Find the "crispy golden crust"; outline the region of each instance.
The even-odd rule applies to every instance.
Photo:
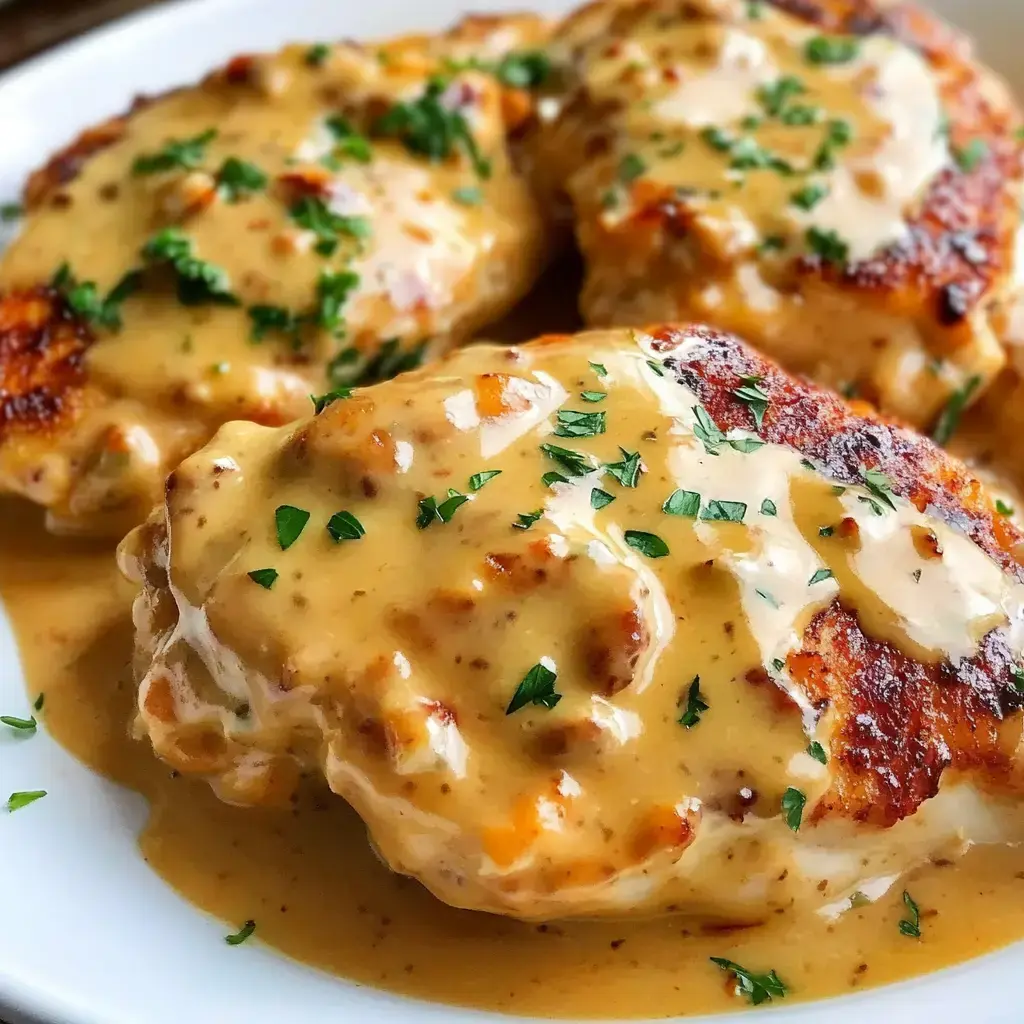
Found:
[[[1020,729],[1003,720],[1024,701],[1011,676],[1013,661],[1002,631],[989,633],[976,656],[959,663],[922,664],[883,641],[864,635],[854,612],[837,602],[817,615],[806,632],[801,650],[788,658],[787,670],[821,713],[829,709],[836,718],[830,752],[836,782],[815,811],[818,817],[836,814],[887,826],[910,814],[937,791],[943,769],[979,770],[995,788],[1008,777],[1012,748]],[[873,415],[859,415],[837,397],[791,377],[733,337],[705,328],[652,327],[656,346],[670,352],[683,336],[700,339],[681,359],[669,357],[665,364],[696,394],[720,428],[753,431],[767,441],[793,447],[839,483],[860,483],[862,469],[878,469],[890,479],[893,492],[962,531],[1005,570],[1024,582],[1024,573],[1015,555],[1024,536],[996,509],[980,483],[965,467],[928,440]],[[757,429],[750,407],[733,393],[750,376],[763,377],[760,386],[770,399],[761,427]]]
[[[86,325],[72,314],[58,294],[46,287],[32,290],[0,297],[0,443],[19,432],[49,431],[65,426],[74,413],[84,382],[83,356],[94,339]]]

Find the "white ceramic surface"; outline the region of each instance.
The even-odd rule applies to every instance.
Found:
[[[144,866],[133,839],[145,816],[142,801],[86,771],[43,732],[28,740],[4,730],[0,737],[0,793],[45,787],[49,797],[16,816],[0,815],[0,1012],[12,1022],[35,1021],[60,1024],[299,1024],[337,1020],[383,1024],[472,1024],[502,1018],[403,999],[346,983],[280,957],[256,942],[234,949],[223,944],[224,925],[194,910]],[[285,40],[372,36],[443,25],[469,7],[561,9],[567,0],[221,0],[190,0],[131,18],[44,56],[0,79],[0,201],[15,197],[27,172],[80,128],[126,106],[133,95],[188,82],[236,51],[276,46]],[[906,1024],[1009,1024],[1023,1019],[1016,977],[1024,968],[1023,944],[931,977],[828,1003],[762,1010],[774,1024],[861,1024],[869,1019]],[[934,6],[976,34],[983,55],[1024,88],[1019,46],[1024,37],[1024,0],[935,0]],[[0,611],[0,709],[13,715],[28,713],[14,640]]]

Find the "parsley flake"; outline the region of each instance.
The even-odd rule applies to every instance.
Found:
[[[234,157],[228,157],[217,173],[218,186],[228,202],[234,203],[251,194],[265,189],[268,183],[268,177],[258,166]]]
[[[851,37],[828,37],[819,35],[811,39],[806,43],[804,52],[807,60],[811,63],[820,65],[829,64],[841,64],[849,62],[856,58],[860,51],[860,43],[858,39]]]
[[[591,509],[598,510],[606,506],[615,500],[615,496],[600,488],[595,488],[591,490],[590,501]]]
[[[343,400],[350,398],[352,394],[352,389],[345,387],[339,387],[319,396],[310,396],[312,402],[314,407],[314,414],[319,415],[325,409],[336,401]]]
[[[953,150],[953,155],[960,169],[967,173],[972,172],[989,156],[990,150],[989,144],[982,139],[974,139],[967,146]]]
[[[825,750],[821,743],[817,741],[812,741],[806,749],[808,755],[823,765],[827,764],[827,755]]]
[[[811,226],[807,231],[805,235],[806,242],[810,250],[824,261],[829,263],[842,264],[847,262],[849,255],[849,246],[834,229],[822,229],[816,226]]]
[[[6,716],[0,716],[0,723],[1,723],[17,731],[34,733],[37,728],[37,721],[34,716],[24,719],[13,716]]]
[[[36,699],[33,705],[33,709],[37,712],[40,712],[43,708],[45,700],[45,693],[41,692]]]
[[[717,957],[710,957],[711,962],[732,975],[737,985],[738,993],[746,997],[752,1005],[759,1005],[767,1001],[771,1002],[776,998],[784,998],[788,992],[785,985],[773,969],[766,974],[757,974],[728,959]]]
[[[218,133],[216,128],[211,128],[196,136],[182,140],[170,139],[160,151],[150,154],[143,154],[137,157],[132,166],[132,175],[143,176],[175,169],[193,170],[199,167],[204,160],[207,147],[216,137]]]
[[[631,183],[644,174],[647,169],[647,165],[640,156],[635,153],[627,153],[621,160],[618,166],[618,177],[620,181],[627,184]]]
[[[365,529],[359,519],[350,512],[344,510],[333,514],[327,524],[326,529],[335,542],[340,542],[350,540],[358,540],[365,535]]]
[[[602,364],[591,361],[588,364],[591,369],[600,377],[606,377],[608,374],[606,367]]]
[[[41,790],[35,791],[25,791],[15,792],[10,795],[7,801],[7,810],[12,813],[25,807],[41,799],[47,795],[47,791]]]
[[[891,480],[881,471],[860,466],[859,473],[868,489],[877,501],[869,498],[861,498],[873,506],[873,511],[880,515],[884,512],[879,503],[883,504],[892,510],[896,510],[896,506],[893,500]]]
[[[303,59],[308,67],[320,67],[326,62],[331,52],[331,46],[323,42],[314,44],[307,49]]]
[[[436,521],[447,524],[452,519],[455,513],[461,506],[470,501],[469,497],[453,489],[449,489],[447,497],[439,503],[432,496],[424,498],[419,501],[416,523],[417,527],[422,530],[427,528]]]
[[[769,395],[758,385],[765,379],[761,376],[750,376],[741,378],[741,386],[732,390],[732,394],[746,404],[750,410],[758,430],[762,429],[764,417],[770,401]]]
[[[455,150],[460,150],[466,155],[478,176],[484,179],[490,178],[491,170],[489,162],[483,158],[465,117],[461,112],[441,100],[449,82],[441,78],[435,78],[428,83],[422,95],[414,100],[396,104],[374,123],[373,130],[376,135],[398,138],[410,152],[423,156],[435,163],[448,158]]]
[[[701,497],[698,492],[676,489],[663,504],[662,509],[666,514],[693,519],[697,518],[700,509]]]
[[[240,930],[233,934],[225,936],[225,942],[229,945],[236,946],[242,944],[252,935],[256,927],[254,920],[247,920]]]
[[[834,577],[833,571],[827,568],[823,568],[815,571],[810,578],[807,585],[810,586],[823,581]]]
[[[920,921],[920,913],[919,906],[905,889],[902,894],[903,901],[908,911],[908,918],[901,919],[898,926],[901,934],[908,937],[921,938]]]
[[[191,239],[177,228],[166,228],[154,235],[142,249],[143,258],[153,264],[163,264],[170,267],[177,279],[177,298],[182,305],[192,306],[208,303],[224,305],[239,305],[238,298],[231,293],[228,277],[224,270],[195,256]]]
[[[742,522],[747,511],[747,504],[742,502],[713,499],[707,503],[699,518],[706,521]]]
[[[565,470],[572,477],[581,477],[590,472],[595,468],[586,454],[551,444],[545,443],[540,445],[541,451]]]
[[[669,555],[669,548],[665,541],[654,534],[642,531],[628,530],[624,534],[624,539],[627,545],[644,555],[651,558],[659,558]]]
[[[78,282],[68,264],[64,262],[51,280],[51,287],[60,293],[71,311],[91,325],[117,331],[122,325],[121,306],[126,299],[136,292],[141,284],[141,272],[131,271],[124,275],[105,298],[101,298],[95,282]]]
[[[510,715],[528,705],[532,704],[550,709],[554,708],[563,696],[555,691],[555,685],[557,674],[542,663],[538,663],[531,668],[522,679],[505,711],[505,715]]]
[[[710,708],[700,690],[700,676],[695,676],[688,689],[686,705],[677,723],[688,729],[692,728],[699,723],[702,714]]]
[[[278,543],[282,550],[286,550],[296,541],[303,531],[310,517],[310,512],[290,505],[281,505],[275,511],[275,526]]]
[[[638,452],[630,452],[620,446],[619,450],[624,458],[618,462],[605,464],[606,471],[623,486],[629,488],[637,488],[641,473],[641,460]]]
[[[459,204],[466,206],[479,206],[483,199],[483,191],[477,186],[463,186],[453,190],[451,194],[452,200]]]
[[[787,826],[794,832],[798,831],[801,826],[803,813],[806,803],[806,797],[803,792],[793,787],[788,787],[783,795],[781,802],[781,809],[785,816]]]
[[[344,216],[333,212],[321,198],[314,196],[305,196],[292,206],[289,212],[291,218],[298,226],[313,233],[316,237],[315,251],[322,256],[331,256],[339,245],[339,234],[360,240],[368,238],[372,232],[369,219],[362,216]]]
[[[469,479],[468,484],[470,491],[474,492],[478,491],[489,481],[502,473],[502,470],[486,470],[472,475]]]
[[[760,508],[760,514],[771,517],[777,516],[778,512],[776,504],[770,499],[767,498],[762,501]]]
[[[937,421],[932,434],[933,440],[940,445],[945,445],[953,436],[958,428],[961,417],[970,400],[981,384],[982,380],[979,375],[972,375],[965,383],[950,396]]]
[[[517,522],[512,524],[513,528],[524,530],[530,529],[543,515],[543,510],[539,509],[531,513],[521,513],[517,514]]]
[[[790,199],[792,204],[805,211],[811,211],[822,201],[826,198],[829,193],[827,186],[820,184],[810,184],[791,194]]]
[[[265,589],[270,590],[280,575],[277,570],[273,568],[265,568],[250,571],[246,574],[253,582]]]
[[[1012,516],[1014,513],[1014,508],[1001,499],[997,499],[995,503],[996,510],[1000,515],[1007,516]]]
[[[592,437],[606,432],[606,414],[602,412],[583,412],[571,410],[560,410],[557,414],[557,422],[554,432],[557,437]]]
[[[604,400],[607,396],[607,392],[595,391],[584,391],[580,393],[580,398],[589,403],[598,403]]]
[[[539,50],[532,51],[512,51],[504,56],[494,69],[494,74],[501,83],[509,88],[528,89],[536,89],[545,83],[551,74],[551,61],[547,54]]]

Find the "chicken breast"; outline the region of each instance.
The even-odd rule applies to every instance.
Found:
[[[1017,803],[1024,676],[1024,574],[1018,561],[1022,537],[963,466],[914,433],[853,410],[831,394],[791,378],[735,338],[703,327],[659,327],[547,337],[524,347],[470,346],[435,367],[317,404],[318,414],[287,428],[231,423],[168,478],[166,503],[121,545],[121,568],[142,586],[136,605],[139,734],[176,770],[206,778],[224,801],[254,805],[287,800],[302,775],[320,776],[363,817],[380,855],[451,904],[527,918],[681,910],[727,922],[758,920],[795,900],[829,915],[880,893],[921,860],[1020,835]]]
[[[568,198],[587,270],[581,310],[590,325],[634,324],[682,318],[700,319],[741,334],[790,369],[865,399],[919,427],[930,428],[946,404],[978,397],[1004,364],[1001,342],[1017,296],[1022,160],[1019,116],[1002,82],[972,60],[966,40],[931,15],[908,4],[858,0],[629,0],[591,3],[565,22],[551,45],[560,90],[539,107],[545,117],[535,135],[534,158],[549,191]]]
[[[47,506],[55,530],[121,534],[148,514],[168,470],[231,418],[282,424],[305,411],[308,394],[356,380],[380,379],[464,340],[520,299],[545,266],[548,244],[538,205],[512,161],[505,135],[529,110],[528,92],[548,71],[535,47],[548,30],[540,18],[473,18],[443,38],[416,37],[377,45],[292,46],[275,55],[238,57],[198,86],[139,103],[130,114],[88,131],[29,180],[25,224],[0,266],[0,486]]]

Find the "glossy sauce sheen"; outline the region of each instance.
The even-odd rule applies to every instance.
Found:
[[[140,842],[147,861],[188,899],[228,922],[256,921],[256,936],[290,955],[357,981],[435,1000],[526,1014],[561,1016],[658,1016],[734,1009],[738,1004],[723,976],[707,962],[707,956],[724,956],[757,969],[774,968],[790,987],[790,999],[810,999],[881,984],[974,956],[1022,936],[1024,888],[1015,851],[996,847],[975,849],[955,866],[928,866],[904,880],[922,908],[922,940],[901,936],[897,926],[905,911],[896,889],[873,905],[851,910],[836,924],[783,908],[759,927],[743,930],[704,929],[675,917],[651,921],[529,924],[447,908],[414,883],[388,873],[370,851],[361,822],[336,799],[305,794],[293,811],[227,807],[204,784],[175,776],[126,732],[136,701],[130,670],[132,629],[127,607],[133,591],[114,568],[108,547],[57,539],[43,531],[38,513],[8,502],[0,511],[0,594],[18,635],[31,696],[45,691],[44,727],[87,765],[146,795],[154,810]]]

